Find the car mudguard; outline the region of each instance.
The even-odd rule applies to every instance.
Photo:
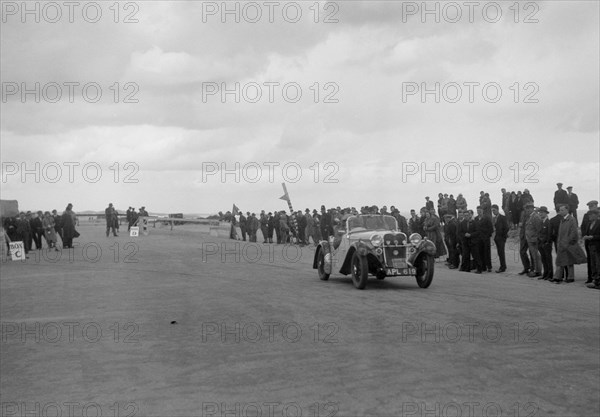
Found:
[[[414,265],[415,261],[420,254],[424,252],[429,255],[435,256],[437,251],[435,244],[431,240],[423,239],[418,245],[415,252],[410,255],[407,261],[412,265]]]
[[[322,250],[324,254],[325,259],[324,266],[324,270],[326,274],[331,274],[332,270],[332,260],[330,242],[323,240],[325,241],[320,241],[315,252],[313,263],[313,269],[317,268],[319,252]]]

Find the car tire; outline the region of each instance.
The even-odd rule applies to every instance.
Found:
[[[354,286],[358,289],[364,289],[366,286],[368,275],[368,262],[366,256],[361,256],[355,252],[352,258],[351,271],[352,279]]]
[[[323,249],[319,249],[319,251],[317,259],[317,268],[319,279],[325,281],[329,279],[330,275],[331,274],[325,273],[324,267],[325,261],[325,257]]]
[[[435,260],[433,256],[424,254],[420,254],[415,265],[417,272],[416,276],[416,280],[420,288],[428,288],[431,284],[433,279],[434,271]]]

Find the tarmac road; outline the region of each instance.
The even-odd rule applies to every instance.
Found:
[[[356,291],[348,277],[332,276],[328,282],[320,281],[312,267],[312,249],[236,242],[213,237],[191,226],[151,230],[150,236],[105,238],[103,226],[81,225],[79,246],[70,257],[65,251],[19,262],[2,261],[0,287],[2,334],[0,361],[1,415],[124,416],[536,416],[600,416],[600,292],[583,288],[584,265],[577,267],[575,284],[556,285],[518,276],[519,266],[510,253],[508,274],[485,273],[481,275],[460,273],[438,263],[432,287],[420,290],[413,277],[370,280],[365,291]]]

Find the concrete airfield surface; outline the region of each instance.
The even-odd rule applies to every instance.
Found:
[[[583,287],[585,264],[576,268],[576,283],[558,285],[519,276],[518,254],[508,250],[509,273],[467,274],[448,269],[438,262],[432,287],[420,290],[413,277],[370,280],[365,291],[356,290],[347,276],[335,275],[324,283],[312,268],[313,249],[246,243],[210,236],[200,225],[150,229],[150,235],[132,239],[122,228],[120,237],[105,237],[102,225],[81,225],[79,245],[70,256],[65,252],[35,257],[23,262],[2,261],[0,287],[2,331],[0,373],[2,416],[40,415],[89,416],[499,416],[600,416],[600,292]]]

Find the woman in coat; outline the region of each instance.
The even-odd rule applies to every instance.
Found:
[[[425,220],[423,226],[423,228],[427,238],[432,241],[433,241],[436,246],[436,258],[443,256],[447,254],[440,228],[440,221],[438,217],[433,214],[429,212],[425,212]]]
[[[69,203],[62,215],[63,239],[63,248],[71,248],[74,246],[72,244],[73,238],[79,236],[75,229],[76,219],[76,214],[72,211],[73,204]]]
[[[577,224],[572,215],[568,214],[569,210],[566,205],[560,205],[558,216],[563,217],[560,224],[558,233],[557,242],[556,270],[553,282],[560,283],[563,281],[563,267],[567,267],[567,271],[568,275],[564,282],[574,282],[574,264],[582,264],[587,262],[587,257],[583,250],[579,244],[579,237]]]
[[[55,228],[55,224],[54,219],[50,212],[46,211],[42,220],[42,224],[45,238],[47,242],[49,248],[53,248],[57,251],[59,250],[56,246],[57,238]]]

